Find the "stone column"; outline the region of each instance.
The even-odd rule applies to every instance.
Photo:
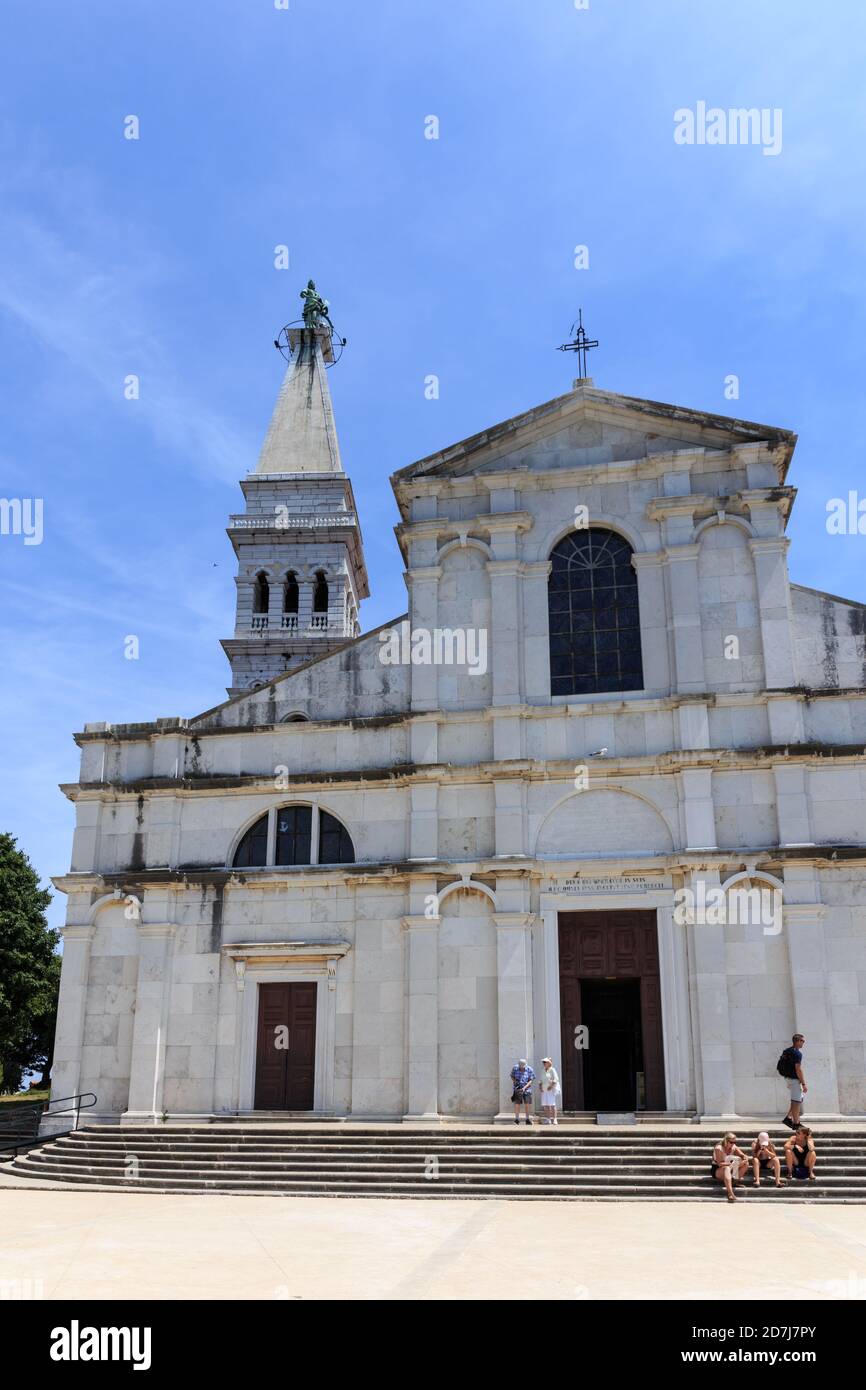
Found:
[[[430,1122],[439,1120],[438,1103],[438,1026],[439,994],[438,977],[439,919],[420,915],[403,917],[403,925],[407,932],[407,1110],[403,1122]]]
[[[675,690],[679,693],[697,693],[706,690],[699,598],[698,567],[699,545],[691,543],[667,547],[666,554],[668,569],[668,585],[674,648],[675,674]]]
[[[712,849],[716,847],[716,837],[712,788],[712,771],[708,768],[683,769],[678,775],[682,797],[686,836],[686,847],[688,851]]]
[[[521,565],[517,559],[489,560],[486,566],[490,582],[492,632],[489,644],[492,681],[492,706],[514,706],[521,700],[521,671],[522,661],[521,642],[522,626],[520,582]]]
[[[834,1031],[829,997],[825,940],[823,923],[828,910],[820,901],[820,883],[814,867],[790,865],[784,869],[783,922],[788,952],[794,1017],[791,1032],[801,1031],[806,1039],[803,1062],[803,1070],[808,1090],[804,1106],[808,1118],[838,1116],[840,1112]]]
[[[438,800],[439,788],[437,783],[417,783],[409,787],[410,812],[409,835],[409,860],[435,860],[438,855]]]
[[[511,1068],[520,1057],[527,1057],[536,1068],[538,1059],[533,1060],[532,953],[531,932],[534,915],[522,912],[494,913],[497,937],[498,1003],[498,1029],[500,1096],[499,1112],[495,1118],[496,1123],[513,1120],[513,1110],[510,1102],[511,1088],[508,1079]]]
[[[649,693],[667,694],[673,686],[669,648],[669,634],[664,585],[664,551],[633,553],[632,565],[637,575],[641,636],[644,690]]]
[[[525,678],[525,697],[528,703],[549,703],[551,693],[548,612],[548,578],[552,567],[549,559],[540,562],[525,564],[523,572],[523,615],[522,632]]]
[[[520,856],[530,852],[526,842],[526,784],[517,778],[499,778],[494,781],[494,850],[496,858]]]
[[[703,1118],[729,1118],[735,1115],[734,1072],[731,1039],[724,924],[713,924],[704,920],[705,914],[700,911],[687,913],[687,927],[692,965],[693,1009],[695,1024],[697,1104]],[[719,870],[692,872],[689,886],[699,902],[699,888],[702,881],[707,890],[720,888]]]
[[[123,1117],[123,1122],[133,1124],[156,1124],[163,1113],[164,1069],[168,1007],[171,949],[175,928],[173,924],[141,922],[139,926],[140,950],[132,1049],[128,1108]]]
[[[91,945],[95,932],[94,925],[70,924],[61,929],[64,944],[51,1085],[52,1099],[63,1099],[79,1093],[81,1088],[81,1066]],[[69,1129],[69,1115],[53,1117],[49,1114],[43,1121],[43,1132]]]
[[[441,576],[441,566],[435,565],[408,570],[406,577],[410,596],[409,619],[411,631],[420,628],[432,633],[437,626],[438,610],[438,587]],[[411,711],[435,711],[438,706],[438,669],[434,663],[410,665]]]
[[[779,844],[783,847],[800,847],[814,844],[811,822],[807,784],[807,771],[805,765],[785,763],[773,765],[779,835]]]
[[[796,685],[796,669],[792,630],[792,618],[786,556],[789,539],[782,535],[757,537],[748,540],[755,566],[765,674],[766,689],[787,689]]]
[[[657,919],[665,1069],[666,1102],[668,1111],[685,1112],[695,1106],[690,1020],[686,933],[685,924],[674,920],[673,907],[665,906],[658,909]]]

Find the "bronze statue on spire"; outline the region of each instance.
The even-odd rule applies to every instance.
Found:
[[[317,291],[314,281],[310,279],[306,288],[300,292],[300,296],[304,302],[303,315],[304,328],[316,330],[324,321],[333,332],[333,325],[328,313],[329,304]]]

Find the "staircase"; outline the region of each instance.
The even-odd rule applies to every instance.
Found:
[[[294,1129],[239,1123],[155,1128],[88,1126],[60,1137],[1,1166],[2,1173],[63,1183],[152,1192],[209,1192],[277,1195],[622,1200],[725,1200],[723,1188],[711,1180],[709,1165],[716,1131],[651,1132],[645,1127],[629,1132],[598,1129],[577,1134],[565,1127],[411,1130],[402,1126],[308,1125]],[[806,1201],[866,1203],[866,1134],[841,1128],[816,1136],[819,1155],[817,1183],[793,1182],[778,1191],[765,1177],[756,1191],[750,1175],[738,1194],[751,1201]],[[778,1126],[771,1135],[779,1153],[788,1131]]]

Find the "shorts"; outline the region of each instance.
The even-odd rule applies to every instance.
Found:
[[[531,1090],[522,1091],[516,1088],[511,1095],[512,1102],[516,1104],[530,1104],[533,1098]]]
[[[758,1159],[759,1165],[759,1169],[763,1170],[770,1167],[772,1160],[766,1157],[762,1157]]]
[[[804,1097],[803,1096],[802,1086],[800,1082],[796,1077],[789,1080],[790,1096],[791,1101],[795,1103],[802,1103]]]

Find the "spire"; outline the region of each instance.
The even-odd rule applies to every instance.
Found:
[[[301,665],[339,649],[360,634],[359,606],[369,593],[361,533],[351,483],[341,464],[326,369],[341,353],[346,340],[335,334],[327,306],[311,280],[301,294],[304,303],[303,322],[283,327],[275,344],[290,362],[256,468],[240,482],[247,509],[231,517],[228,531],[238,562],[235,633],[221,642],[232,669],[230,698],[255,689]]]
[[[326,325],[288,329],[288,339],[293,356],[281,388],[255,471],[255,475],[292,474],[333,474],[343,472],[327,376],[326,363],[334,360],[331,329]]]

